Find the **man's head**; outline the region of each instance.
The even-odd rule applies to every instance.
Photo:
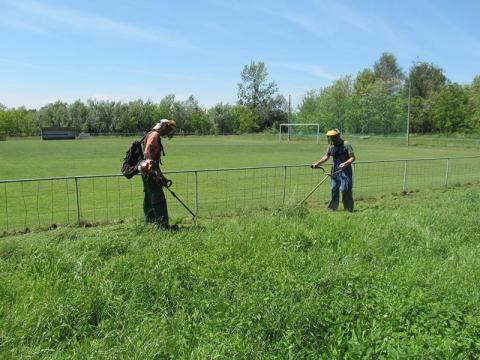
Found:
[[[176,124],[175,120],[161,119],[153,128],[153,130],[157,131],[161,136],[171,138],[175,132],[176,128]]]
[[[337,129],[331,129],[333,130],[329,130],[326,134],[329,145],[330,144],[336,145],[340,140],[340,136],[341,134],[339,130]]]

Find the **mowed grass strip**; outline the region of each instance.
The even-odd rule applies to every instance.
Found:
[[[87,140],[68,140],[44,141],[37,139],[0,141],[0,160],[1,166],[0,179],[13,179],[64,176],[119,174],[125,153],[133,141],[139,138],[121,137],[94,137]],[[323,136],[319,145],[312,141],[279,142],[276,135],[260,134],[257,135],[227,136],[179,136],[163,141],[167,156],[162,159],[165,171],[240,167],[248,166],[298,164],[309,164],[319,159],[325,152],[327,145]],[[351,138],[358,160],[379,160],[428,157],[450,157],[479,155],[478,149],[464,147],[460,141],[458,147],[424,146],[415,146],[407,147],[396,139],[382,138],[371,138],[365,139]]]
[[[249,213],[234,219],[221,219],[176,232],[163,232],[142,225],[130,224],[83,229],[67,228],[0,239],[0,358],[136,358],[147,359],[170,358],[255,358],[475,358],[480,350],[480,298],[478,284],[480,276],[480,224],[477,219],[480,208],[479,186],[471,186],[366,203],[354,214],[283,210],[269,214]]]

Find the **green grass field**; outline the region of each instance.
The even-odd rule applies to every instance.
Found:
[[[480,189],[477,185],[364,202],[357,213],[328,213],[318,210],[293,211],[288,209],[220,219],[177,232],[163,232],[135,223],[88,228],[67,228],[0,238],[0,358],[45,359],[79,358],[84,359],[173,359],[361,358],[476,358],[480,352],[480,295],[478,285],[480,274],[480,224],[478,220]]]
[[[0,162],[2,166],[0,179],[8,179],[108,174],[119,174],[125,152],[135,138],[117,137],[96,137],[88,140],[74,141],[44,141],[37,139],[0,141]],[[201,136],[175,137],[171,140],[163,140],[167,156],[162,160],[167,171],[266,165],[309,164],[322,156],[326,148],[325,141],[318,145],[311,141],[279,142],[278,136],[261,134],[241,136]],[[358,160],[379,160],[430,157],[449,157],[478,155],[480,150],[463,146],[451,147],[414,146],[410,147],[399,144],[398,139],[369,138],[364,140],[356,139],[352,141]]]
[[[0,231],[18,230],[56,224],[74,223],[78,220],[89,222],[107,222],[139,218],[142,214],[142,188],[140,179],[127,180],[121,177],[99,178],[61,180],[21,183],[0,183]],[[248,170],[177,173],[169,175],[174,181],[174,190],[192,209],[202,216],[234,214],[240,212],[276,207],[299,202],[319,182],[323,175],[306,167]],[[478,155],[478,150],[467,147],[402,146],[387,138],[354,138],[353,145],[359,161],[356,167],[354,196],[357,200],[409,191],[417,191],[457,184],[476,183],[480,177],[480,158],[450,161],[448,179],[446,175],[446,160],[412,162],[408,164],[408,176],[404,176],[405,166],[404,162],[369,164],[359,162],[392,159],[473,156]],[[79,141],[44,141],[33,139],[0,141],[0,161],[2,165],[1,179],[29,178],[63,176],[119,174],[124,153],[134,138],[110,138],[106,137]],[[246,166],[307,164],[319,159],[327,146],[306,141],[280,142],[276,136],[264,134],[245,136],[176,137],[170,141],[164,141],[167,154],[163,159],[165,171],[196,169],[236,168]],[[188,212],[168,194],[170,213],[175,222],[188,217]],[[309,200],[313,204],[322,204],[329,199],[329,186],[327,181]],[[78,189],[79,206],[77,210],[76,185]],[[195,196],[195,184],[198,190]]]

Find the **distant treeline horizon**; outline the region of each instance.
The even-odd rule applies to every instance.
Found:
[[[459,84],[448,79],[441,68],[434,64],[426,62],[416,62],[406,73],[400,68],[394,55],[390,53],[384,53],[373,66],[359,71],[356,76],[348,75],[333,81],[331,85],[306,92],[298,106],[290,111],[287,99],[279,93],[276,83],[270,79],[264,62],[252,62],[243,68],[238,86],[238,98],[235,104],[221,102],[209,108],[201,106],[193,94],[186,100],[177,100],[174,94],[167,95],[157,103],[140,99],[127,102],[90,99],[84,102],[78,100],[72,103],[58,101],[47,104],[39,109],[28,109],[24,106],[8,108],[0,104],[0,136],[38,135],[43,127],[73,127],[78,132],[101,133],[135,133],[147,131],[161,118],[175,119],[180,132],[194,134],[237,134],[264,131],[268,129],[278,129],[280,123],[319,123],[323,129],[338,128],[345,132],[361,134],[382,134],[405,133],[409,119],[409,131],[413,133],[471,133],[480,134],[480,75],[475,76],[470,84]]]

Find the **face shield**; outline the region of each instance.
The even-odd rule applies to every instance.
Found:
[[[333,129],[331,130],[330,130],[326,133],[327,137],[328,144],[333,145],[337,144],[339,142],[340,136],[340,131],[337,129]]]
[[[169,139],[171,139],[176,132],[176,126],[172,125],[167,125],[165,128],[164,134],[163,136]]]
[[[339,142],[340,136],[341,135],[334,135],[332,136],[327,136],[327,138],[328,144],[333,145],[337,144]]]
[[[160,136],[170,139],[172,138],[176,131],[176,124],[175,120],[162,119],[152,128],[155,130],[159,132]]]

